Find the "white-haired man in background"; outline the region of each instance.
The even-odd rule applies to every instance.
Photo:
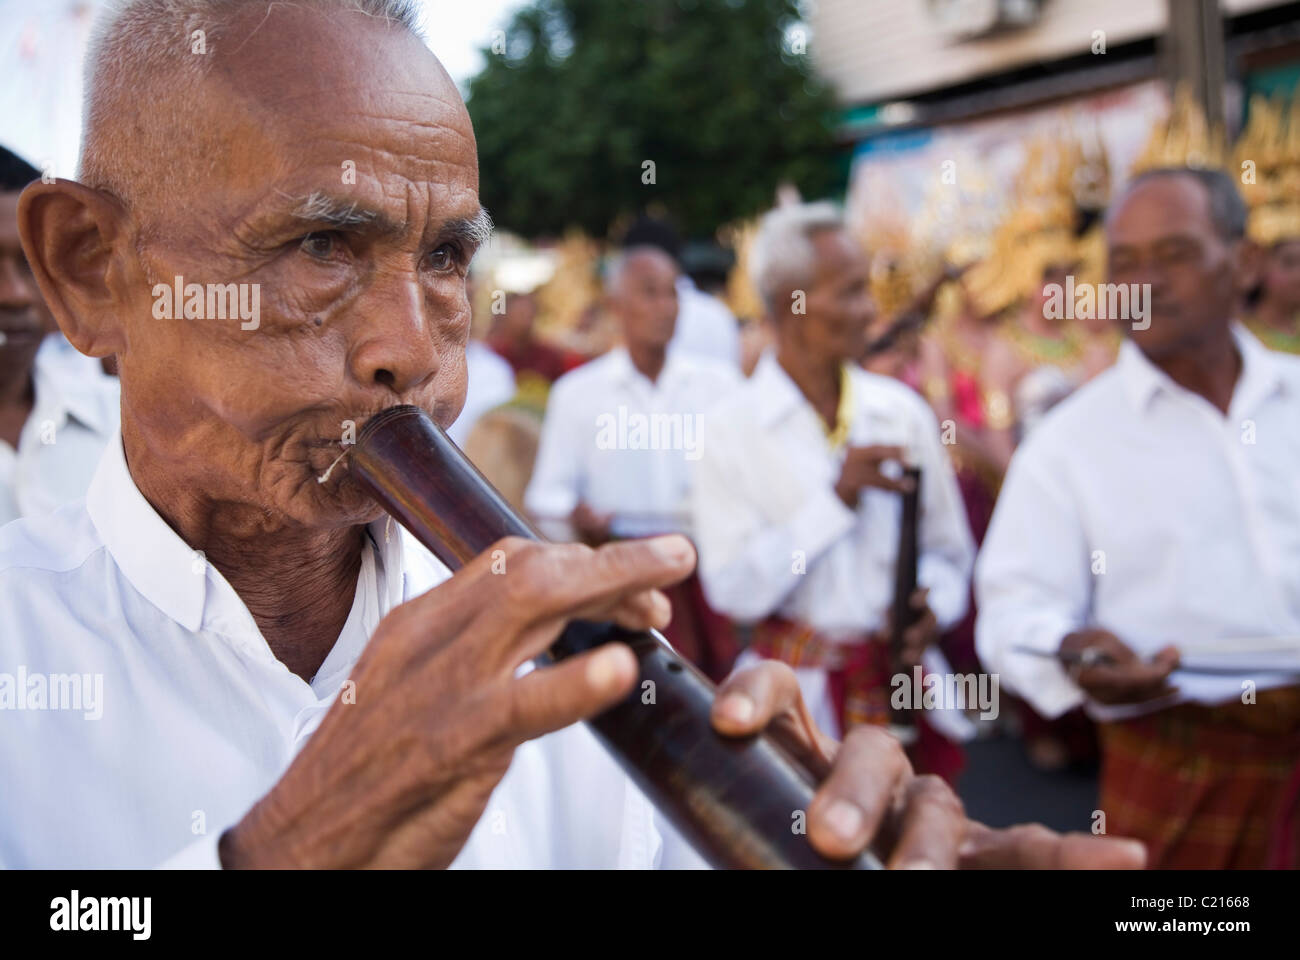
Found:
[[[951,464],[941,444],[938,425],[922,398],[897,381],[866,372],[860,366],[874,309],[867,287],[867,261],[834,207],[825,203],[778,207],[764,218],[750,255],[753,278],[775,335],[775,350],[762,357],[749,381],[705,420],[705,445],[694,488],[693,510],[702,581],[710,604],[739,621],[754,624],[753,641],[740,663],[767,656],[793,665],[816,722],[841,732],[858,723],[889,723],[892,665],[886,635],[893,589],[900,520],[901,460],[921,467],[917,620],[907,633],[904,660],[938,674],[950,672],[933,644],[939,633],[965,615],[974,550]],[[961,765],[961,751],[936,730],[963,737],[967,729],[956,712],[940,712],[920,721],[914,762],[928,771],[954,778]]]

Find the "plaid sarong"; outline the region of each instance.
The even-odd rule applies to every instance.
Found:
[[[1212,707],[1184,704],[1131,720],[1099,724],[1102,750],[1100,801],[1108,835],[1136,837],[1147,845],[1151,868],[1225,869],[1296,864],[1295,784],[1300,768],[1300,687],[1261,691],[1255,704],[1231,703]]]
[[[809,626],[777,617],[770,617],[754,626],[749,648],[764,658],[780,660],[795,668],[813,668],[827,670],[829,690],[843,736],[854,726],[861,724],[888,726],[894,719],[890,704],[891,680],[895,672],[889,646],[863,636],[859,642],[833,642]],[[916,772],[937,774],[952,784],[965,765],[964,751],[933,728],[926,719],[923,711],[912,711],[918,738],[908,751]]]

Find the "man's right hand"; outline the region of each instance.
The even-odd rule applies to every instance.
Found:
[[[888,461],[902,461],[904,448],[896,446],[873,445],[849,448],[838,480],[835,485],[835,492],[844,503],[851,508],[856,508],[860,493],[864,488],[871,487],[897,492],[910,492],[912,482],[908,477],[892,478],[881,472],[881,466]]]
[[[631,692],[637,677],[636,660],[627,645],[612,643],[516,678],[516,668],[545,650],[571,619],[613,620],[634,630],[665,627],[671,615],[667,599],[657,589],[683,580],[695,566],[695,552],[685,537],[669,536],[610,544],[595,550],[576,544],[544,544],[513,538],[501,541],[438,587],[394,609],[382,620],[353,671],[355,703],[336,702],[279,782],[219,843],[223,867],[436,868],[448,866],[463,847],[519,744],[598,714]]]
[[[1167,678],[1179,662],[1178,650],[1172,646],[1162,648],[1150,661],[1144,660],[1108,630],[1088,629],[1069,634],[1061,641],[1060,652],[1066,655],[1077,655],[1090,648],[1106,656],[1109,661],[1090,666],[1067,668],[1075,682],[1095,701],[1106,704],[1138,703],[1163,696],[1173,692]]]

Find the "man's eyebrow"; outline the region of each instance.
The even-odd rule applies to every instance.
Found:
[[[320,191],[316,191],[298,200],[290,212],[293,217],[312,223],[341,229],[370,226],[382,232],[396,234],[401,232],[401,227],[383,212],[362,206],[356,202],[332,197]],[[490,214],[481,206],[473,216],[453,218],[440,225],[439,235],[449,239],[458,240],[474,248],[486,243],[493,233],[494,225]]]
[[[396,225],[379,211],[362,207],[355,201],[346,201],[334,198],[320,191],[316,191],[300,199],[290,212],[296,218],[311,222],[339,228],[353,227],[373,224],[386,231],[396,229]]]
[[[485,208],[481,207],[471,218],[454,218],[445,222],[439,230],[439,236],[459,241],[475,250],[488,241],[493,233],[494,225],[492,218]]]

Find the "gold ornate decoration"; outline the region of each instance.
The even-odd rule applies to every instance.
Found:
[[[1224,131],[1218,126],[1211,127],[1198,103],[1187,86],[1181,85],[1176,92],[1170,114],[1162,121],[1157,123],[1131,170],[1133,175],[1155,168],[1185,166],[1204,169],[1225,169],[1228,161],[1228,151]]]
[[[1289,112],[1280,96],[1272,101],[1259,94],[1252,96],[1249,107],[1249,120],[1234,148],[1234,161],[1241,185],[1240,189],[1249,209],[1247,235],[1252,241],[1266,248],[1288,239],[1300,239],[1300,99],[1293,92]]]
[[[760,298],[750,279],[749,270],[750,250],[759,228],[759,220],[753,220],[729,226],[720,231],[720,238],[724,243],[728,241],[735,254],[735,262],[727,278],[724,301],[735,317],[741,320],[761,318],[765,312]]]
[[[599,248],[595,242],[580,231],[574,230],[566,234],[556,249],[556,269],[550,279],[535,292],[538,305],[538,329],[541,333],[562,338],[577,328],[581,317],[588,308],[599,301],[602,293],[598,274]]]

